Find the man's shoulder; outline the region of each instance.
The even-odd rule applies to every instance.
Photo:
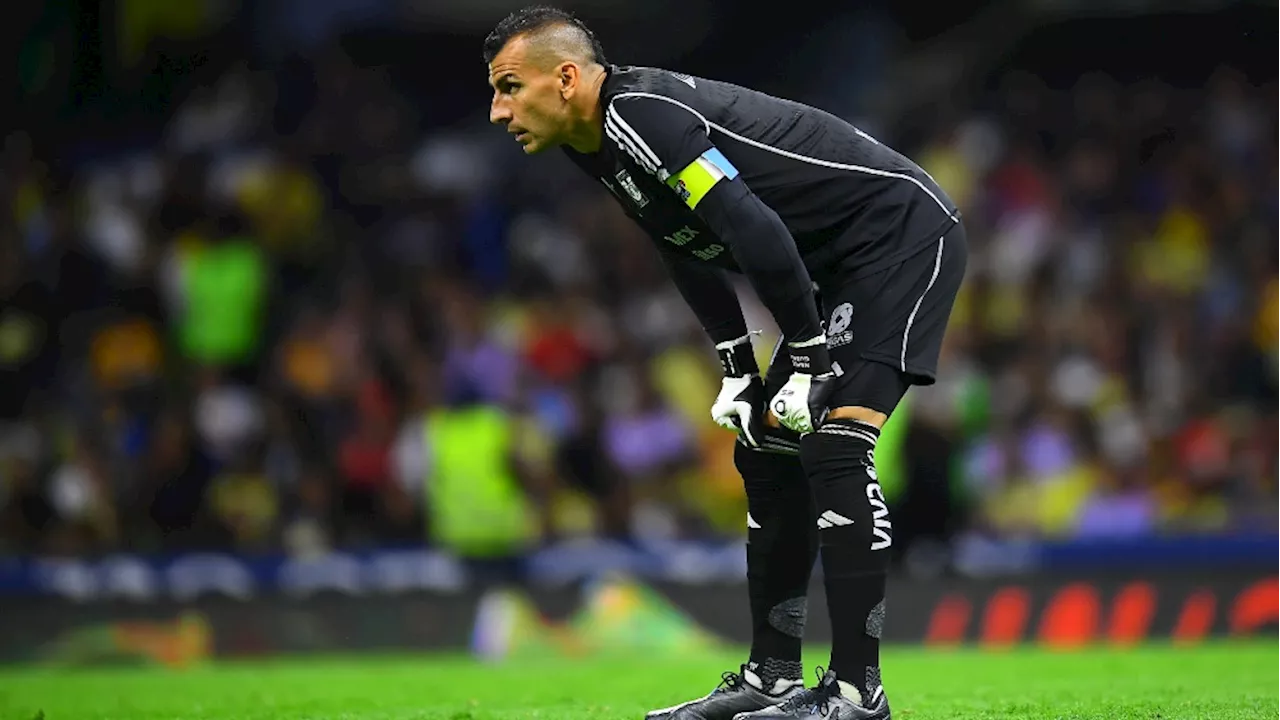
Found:
[[[832,120],[836,119],[823,110],[730,82],[691,75],[682,72],[646,66],[611,66],[609,77],[603,89],[602,100],[606,106],[621,101],[641,102],[645,98],[662,100],[691,112],[705,123],[709,121],[736,125],[735,116],[747,124],[758,122],[762,118],[781,116],[791,117],[800,114],[811,114]]]
[[[700,84],[708,81],[680,72],[653,67],[637,66],[613,66],[604,88],[604,98],[607,104],[621,98],[654,95],[687,102],[692,99]]]

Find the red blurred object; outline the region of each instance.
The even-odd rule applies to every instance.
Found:
[[[359,434],[343,442],[339,452],[339,469],[350,485],[365,487],[380,486],[386,482],[390,473],[390,444],[380,439]]]
[[[395,407],[389,391],[384,384],[374,378],[361,383],[356,395],[359,426],[353,434],[343,442],[340,448],[338,461],[341,472],[351,485],[364,487],[382,486],[390,478],[390,452],[395,414]]]
[[[1049,205],[1050,189],[1042,173],[1032,162],[1024,158],[1015,158],[1001,166],[994,174],[990,184],[1001,205],[1001,212],[1006,213],[1020,211]]]
[[[1179,464],[1194,476],[1211,476],[1227,471],[1230,461],[1230,446],[1229,439],[1220,427],[1210,419],[1200,419],[1190,422],[1178,435],[1175,444]]]
[[[561,326],[548,328],[537,336],[529,345],[526,351],[526,359],[528,364],[548,379],[557,382],[570,380],[585,370],[592,359],[592,353],[581,341],[575,331],[569,327]]]
[[[390,393],[384,384],[375,379],[370,379],[361,384],[357,394],[357,406],[360,414],[365,418],[372,421],[392,422],[395,415],[395,408]]]

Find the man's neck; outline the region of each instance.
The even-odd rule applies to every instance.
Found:
[[[601,68],[591,79],[589,92],[582,98],[581,112],[576,133],[565,143],[579,153],[590,154],[598,152],[603,141],[603,108],[601,104],[601,96],[603,85],[608,76],[607,69]]]

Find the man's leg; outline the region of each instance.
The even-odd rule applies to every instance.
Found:
[[[884,364],[858,361],[842,378],[837,403],[819,429],[800,438],[800,455],[814,501],[828,611],[832,629],[832,652],[827,675],[808,697],[797,697],[795,703],[740,716],[744,718],[791,718],[807,716],[809,703],[835,700],[831,697],[837,694],[861,707],[849,709],[852,718],[889,719],[889,712],[881,684],[879,648],[885,617],[886,582],[893,532],[874,466],[874,451],[880,429],[910,386],[907,376]]]
[[[878,707],[882,694],[878,649],[885,619],[885,588],[893,530],[875,466],[874,450],[880,430],[912,384],[932,384],[949,315],[965,273],[967,245],[963,227],[958,224],[930,248],[885,271],[850,282],[835,291],[828,341],[833,360],[842,372],[830,402],[830,410],[820,428],[801,439],[801,455],[817,504],[824,580],[833,631],[831,666],[843,695],[853,698],[855,689],[864,707]]]
[[[807,592],[818,547],[811,494],[799,456],[798,434],[774,426],[757,430],[766,449],[752,450],[740,440],[735,446],[734,462],[743,480],[748,503],[747,538],[748,591],[752,622],[752,648],[741,674],[727,675],[724,686],[704,697],[648,713],[645,720],[730,720],[739,714],[763,710],[804,692],[801,646],[807,612]],[[764,380],[765,398],[781,389],[791,371],[789,363],[778,354],[779,341]]]
[[[909,381],[894,369],[878,363],[864,363],[854,368],[856,386],[863,389],[864,399],[832,409],[822,427],[801,439],[801,457],[815,499],[825,588],[833,636],[830,668],[841,683],[842,693],[870,708],[878,702],[881,690],[879,648],[885,617],[885,589],[893,531],[874,465],[874,450],[881,426],[905,393]]]
[[[839,704],[839,716],[851,720],[887,720],[892,716],[880,682],[879,647],[885,619],[885,588],[893,529],[875,467],[874,451],[881,428],[911,385],[933,383],[947,321],[964,276],[967,250],[963,227],[957,224],[933,245],[895,266],[853,279],[832,278],[833,285],[821,289],[830,320],[824,329],[837,377],[826,417],[818,429],[800,439],[800,454],[815,501],[825,587],[833,634],[830,669],[818,686],[784,705],[739,716],[739,720],[794,719],[807,717],[811,706]]]
[[[795,455],[753,450],[739,442],[735,451],[735,464],[743,479],[748,502],[747,573],[752,625],[752,646],[747,670],[758,677],[761,688],[773,693],[803,679],[801,648],[806,619],[808,586],[818,549],[818,540],[809,485],[799,458]]]
[[[844,694],[872,707],[880,685],[879,644],[885,616],[885,589],[893,531],[874,465],[874,449],[880,430],[911,384],[909,377],[884,363],[845,360],[850,368],[842,374],[832,407],[820,429],[799,439],[801,463],[814,506],[809,537],[817,536],[821,552],[825,591],[833,636],[830,667],[842,685]],[[747,485],[749,507],[753,507],[751,476],[759,474],[738,467]],[[760,637],[756,590],[751,588],[753,621]],[[765,425],[777,429],[777,419],[768,413]],[[748,545],[748,574],[751,578],[753,555]],[[811,556],[805,566],[806,583],[813,561]],[[769,561],[757,558],[755,562],[767,568]],[[769,502],[763,496],[758,504]]]

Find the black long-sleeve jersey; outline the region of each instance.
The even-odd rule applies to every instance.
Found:
[[[733,339],[747,333],[736,298],[719,270],[745,273],[789,341],[805,340],[821,333],[812,295],[812,279],[838,274],[853,279],[901,261],[935,240],[960,218],[955,206],[933,179],[912,161],[843,120],[821,110],[731,84],[653,68],[609,66],[601,92],[605,139],[598,153],[584,154],[565,148],[571,160],[607,186],[625,210],[658,244],[675,282],[715,343]]]

